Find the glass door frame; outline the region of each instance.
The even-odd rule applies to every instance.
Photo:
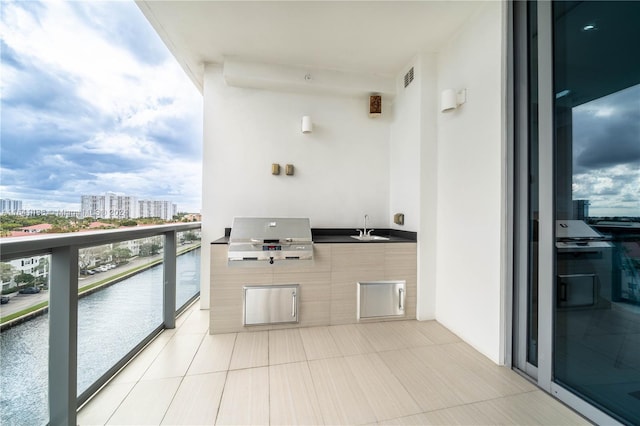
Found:
[[[515,54],[511,64],[512,92],[512,109],[513,143],[513,160],[514,164],[513,183],[514,190],[513,216],[513,247],[514,251],[513,272],[514,281],[513,302],[513,336],[512,365],[533,379],[537,379],[537,367],[527,361],[528,345],[528,286],[529,272],[528,255],[529,233],[528,229],[529,193],[529,179],[528,150],[529,142],[528,119],[529,110],[528,49],[527,3],[515,1],[511,3],[512,7],[510,15],[513,22],[509,24],[512,34],[510,50],[521,54]]]
[[[553,32],[552,1],[538,0],[537,5],[537,44],[538,123],[539,189],[538,312],[537,367],[527,362],[527,312],[528,296],[527,292],[528,278],[528,206],[529,184],[527,147],[529,139],[527,110],[529,106],[528,89],[528,74],[527,17],[526,2],[511,1],[513,11],[510,15],[513,39],[511,49],[513,53],[511,84],[514,99],[511,119],[513,130],[514,189],[513,210],[514,214],[513,269],[514,284],[513,305],[513,340],[512,367],[522,372],[541,388],[597,424],[621,424],[616,420],[558,384],[554,380],[553,366],[554,288],[556,269],[555,251],[554,158]]]

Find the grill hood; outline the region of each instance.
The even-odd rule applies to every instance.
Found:
[[[313,260],[313,245],[309,219],[305,218],[249,218],[239,217],[234,219],[229,239],[228,260],[230,265],[236,264],[241,265],[271,263],[289,263]]]

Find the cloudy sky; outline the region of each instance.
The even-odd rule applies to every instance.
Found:
[[[589,199],[591,204],[589,211],[591,216],[640,216],[640,84],[573,108],[573,199]]]
[[[22,199],[24,209],[79,210],[81,194],[101,194],[108,191],[145,198],[174,201],[180,211],[199,212],[201,204],[202,97],[169,52],[133,2],[2,1],[0,31],[1,62],[0,66],[1,116],[0,198]]]

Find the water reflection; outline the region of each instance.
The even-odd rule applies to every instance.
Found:
[[[78,395],[86,389],[162,322],[162,264],[154,267],[79,300],[78,313]],[[0,425],[27,425],[46,424],[48,420],[48,316],[44,315],[0,333],[1,366],[0,385]],[[180,306],[199,291],[200,248],[181,255],[177,259],[177,301]]]

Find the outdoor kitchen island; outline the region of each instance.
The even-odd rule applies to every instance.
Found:
[[[352,228],[344,229],[311,229],[313,244],[313,261],[261,262],[257,265],[229,265],[229,243],[232,229],[226,228],[224,236],[211,244],[210,330],[211,334],[299,327],[320,326],[416,318],[416,292],[417,270],[416,233],[389,229],[377,230],[375,234],[389,239],[362,242],[350,236],[359,234]],[[294,288],[292,297],[285,307],[291,314],[292,322],[266,323],[259,325],[245,325],[248,312],[245,306],[245,291],[289,288]],[[373,301],[373,310],[364,306],[367,299]],[[267,304],[279,296],[266,297],[263,304]],[[380,303],[380,296],[396,297]],[[375,313],[378,306],[383,308],[383,314]],[[390,306],[395,310],[391,313],[385,311]]]

